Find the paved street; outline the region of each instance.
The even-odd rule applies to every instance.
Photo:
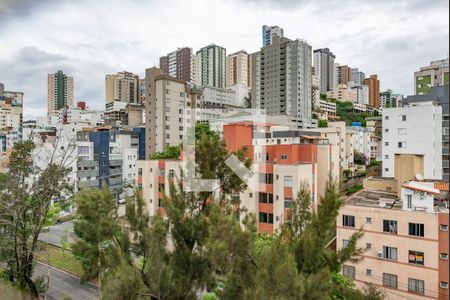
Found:
[[[50,284],[48,294],[48,299],[55,300],[61,300],[65,296],[69,297],[73,300],[91,300],[98,299],[98,287],[91,283],[79,284],[79,278],[66,272],[60,270],[52,267],[50,267]],[[36,263],[34,275],[36,277],[40,275],[47,275],[49,266],[40,263]]]
[[[41,241],[57,246],[61,246],[61,238],[65,235],[67,235],[69,244],[74,242],[73,223],[73,221],[69,221],[59,224],[55,224],[54,226],[50,226],[48,231],[46,232],[41,232],[38,239]]]

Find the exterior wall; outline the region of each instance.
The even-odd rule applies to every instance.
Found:
[[[337,74],[336,73],[337,82],[335,83],[340,84],[348,84],[349,81],[352,81],[352,70],[349,66],[345,65],[341,66],[337,66],[336,70]]]
[[[264,47],[268,46],[272,44],[273,38],[275,36],[282,37],[284,36],[284,32],[283,28],[277,26],[273,26],[263,25],[262,28],[262,47]]]
[[[429,66],[421,67],[420,70],[414,73],[414,80],[415,94],[419,95],[431,93],[432,87],[444,85],[448,85],[449,63],[449,59],[440,60],[431,62]]]
[[[175,78],[196,84],[199,84],[198,80],[199,74],[199,68],[196,55],[194,55],[191,48],[185,47],[184,48],[180,48],[160,58],[159,68],[163,70],[165,74]]]
[[[106,75],[105,80],[105,104],[107,104],[117,100],[128,103],[133,103],[135,104],[140,102],[140,89],[139,76],[134,74],[130,72],[124,71],[116,74],[110,75]]]
[[[250,69],[249,64],[249,56],[246,51],[242,50],[235,53],[228,55],[226,59],[226,86],[229,87],[239,84],[243,84],[246,88],[250,88],[251,85],[249,80],[250,78],[249,73]]]
[[[439,224],[440,228],[438,237],[439,241],[439,267],[438,265],[439,273],[439,282],[449,283],[449,259],[442,259],[441,254],[445,254],[449,255],[449,234],[448,230],[446,231],[442,230],[441,226],[443,225],[449,227],[449,213],[439,213]],[[439,287],[439,300],[444,300],[448,299],[449,294],[449,290]]]
[[[365,73],[361,71],[360,72],[358,68],[353,68],[352,71],[352,82],[356,85],[363,85],[365,77]]]
[[[363,180],[363,188],[366,189],[371,189],[379,191],[383,191],[397,193],[398,189],[397,190],[398,184],[396,179],[388,178],[380,178],[370,177]]]
[[[68,76],[60,70],[56,73],[52,74],[48,74],[48,113],[54,112],[66,106],[71,108],[73,104],[73,77]]]
[[[222,88],[226,86],[226,52],[225,48],[212,44],[202,48],[197,52],[197,56],[199,56],[201,67],[201,80],[200,84],[210,86]]]
[[[327,96],[341,101],[345,101],[356,102],[357,98],[357,96],[355,90],[345,84],[338,84],[334,89],[328,92],[327,91]]]
[[[379,99],[380,93],[380,83],[376,74],[372,75],[370,75],[370,77],[365,79],[364,81],[364,85],[367,85],[369,88],[369,102],[368,104],[376,108],[380,108],[380,97]]]
[[[343,248],[343,239],[347,240],[361,228],[364,234],[358,244],[359,247],[366,248],[368,242],[372,246],[363,255],[363,260],[356,264],[349,263],[346,265],[354,265],[356,269],[355,282],[369,282],[377,285],[384,289],[389,299],[397,299],[401,297],[409,299],[437,299],[439,290],[438,273],[440,261],[436,254],[439,250],[438,213],[409,212],[396,209],[356,206],[344,206],[341,210],[337,219],[337,249]],[[424,280],[425,284],[425,295],[419,295],[408,291],[408,278]],[[424,237],[410,236],[408,232],[408,222],[423,223],[425,232]],[[383,273],[398,275],[398,289],[383,288]],[[378,253],[383,251],[383,246],[396,247],[398,260],[390,260],[378,257]],[[409,250],[424,252],[424,266],[409,263]],[[383,232],[383,220],[397,220],[398,234]],[[355,216],[355,228],[344,227],[342,222],[344,214]],[[371,270],[371,275],[366,275],[367,269]],[[371,223],[366,222],[367,217],[371,218]]]
[[[383,160],[383,177],[393,177],[396,169],[394,164],[395,154],[413,154],[424,155],[424,176],[428,179],[442,179],[442,108],[428,103],[424,103],[419,106],[413,106],[398,108],[388,108],[383,110],[383,146],[382,150]],[[404,122],[401,116],[407,116]]]
[[[421,155],[396,154],[394,159],[395,171],[395,177],[397,181],[397,191],[400,192],[401,187],[405,181],[412,180],[416,174],[424,175],[424,157]]]
[[[334,65],[335,55],[327,48],[320,49],[314,50],[314,63],[315,73],[318,77],[319,81],[320,91],[321,93],[325,93],[334,89],[335,77],[335,70]]]

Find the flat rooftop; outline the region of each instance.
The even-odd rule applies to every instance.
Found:
[[[391,209],[401,209],[402,205],[401,200],[397,198],[397,194],[392,192],[381,191],[373,189],[364,189],[348,197],[345,201],[345,205],[359,206],[368,207],[380,208]]]

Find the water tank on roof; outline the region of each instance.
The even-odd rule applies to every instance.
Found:
[[[356,126],[361,127],[362,126],[361,122],[352,122],[351,126]]]

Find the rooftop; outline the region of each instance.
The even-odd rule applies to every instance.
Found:
[[[368,207],[380,208],[393,209],[402,209],[402,203],[397,197],[396,193],[390,192],[381,191],[373,189],[364,189],[348,197],[345,201],[345,205],[359,206]]]

